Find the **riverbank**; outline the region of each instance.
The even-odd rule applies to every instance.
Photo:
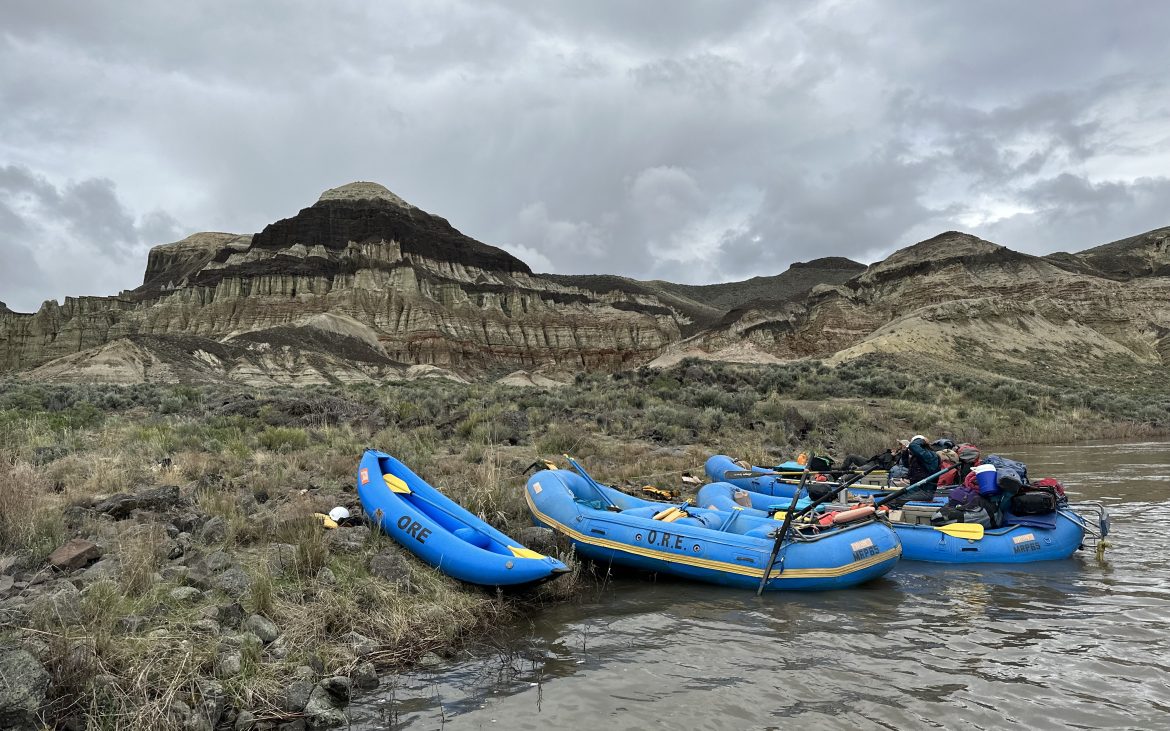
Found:
[[[340,723],[349,694],[376,685],[379,672],[430,663],[479,632],[545,604],[580,597],[594,581],[567,555],[575,572],[526,595],[506,596],[460,586],[405,555],[385,537],[363,526],[326,530],[311,515],[338,506],[359,508],[352,478],[357,459],[367,445],[393,453],[436,486],[501,529],[547,551],[549,537],[531,526],[520,495],[524,469],[535,460],[572,452],[603,482],[678,489],[682,471],[701,476],[704,458],[719,451],[768,465],[804,449],[870,455],[915,432],[991,444],[1143,437],[1166,432],[1166,410],[1146,399],[1094,388],[1067,393],[1033,383],[944,375],[924,379],[900,364],[860,361],[832,369],[814,362],[761,368],[684,363],[670,370],[581,376],[573,384],[545,390],[434,381],[382,386],[338,386],[263,391],[185,386],[54,386],[6,382],[0,391],[0,665],[22,668],[27,697],[15,712],[62,727],[143,728],[275,727],[279,723]]]

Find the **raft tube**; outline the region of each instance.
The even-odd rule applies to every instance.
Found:
[[[714,455],[705,462],[705,472],[713,482],[726,482],[746,490],[775,497],[792,498],[799,486],[799,475],[781,476],[766,474],[775,471],[803,470],[803,466],[793,462],[784,463],[774,468],[751,466],[747,468],[729,456],[723,455]],[[846,488],[849,495],[856,497],[880,496],[898,489],[887,487],[883,484],[859,483]],[[748,469],[760,474],[756,477],[732,479],[725,478],[725,474],[730,471],[742,472]],[[803,498],[808,496],[807,490],[801,493]],[[836,483],[821,483],[832,486]]]
[[[902,522],[889,522],[902,544],[902,558],[906,560],[941,563],[1027,563],[1068,558],[1082,545],[1085,535],[1085,521],[1072,510],[1060,509],[1055,515],[1020,517],[1007,515],[1006,520],[1020,522],[1000,528],[985,530],[983,539],[975,540],[950,535],[931,525]],[[727,514],[738,512],[753,516],[765,516],[778,498],[760,493],[750,492],[752,508],[741,507],[731,498],[737,487],[732,482],[706,484],[698,493],[698,504]],[[900,514],[915,513],[928,517],[946,502],[942,497],[932,502],[909,502]],[[848,505],[825,505],[825,511],[842,511],[850,509]]]
[[[1067,509],[1059,509],[1054,515],[1025,519],[1008,517],[1007,520],[1027,520],[1027,524],[1019,523],[985,531],[982,539],[974,540],[948,535],[931,525],[891,522],[903,545],[903,557],[908,560],[939,563],[1008,563],[1013,564],[1066,559],[1072,556],[1084,543],[1086,522],[1076,513]],[[918,507],[925,510],[937,510],[942,504],[941,500],[931,503],[909,502],[904,509]]]
[[[529,478],[524,496],[536,524],[554,529],[571,540],[579,554],[593,560],[715,584],[753,590],[758,588],[774,545],[773,535],[782,523],[767,518],[685,506],[685,517],[679,517],[664,504],[645,500],[588,481],[577,473],[563,470],[543,470]],[[893,568],[902,551],[895,533],[882,522],[870,520],[796,536],[781,548],[765,590],[822,590],[852,587],[881,576]],[[670,522],[653,517],[665,513]]]
[[[531,551],[477,517],[428,484],[397,459],[383,452],[367,450],[361,459],[357,473],[357,491],[365,511],[391,538],[425,562],[452,577],[468,583],[487,586],[513,586],[538,583],[568,572],[568,568],[559,560]]]

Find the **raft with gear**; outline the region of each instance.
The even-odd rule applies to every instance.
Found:
[[[937,500],[933,502],[911,502],[889,513],[890,522],[903,544],[904,557],[909,560],[942,563],[1026,563],[1066,559],[1084,546],[1088,524],[1084,518],[1069,508],[1062,508],[1051,514],[1040,516],[1005,516],[1006,526],[984,530],[982,525],[967,523],[954,523],[938,526],[932,525],[931,520],[945,501]],[[958,530],[952,526],[970,526],[972,532],[966,536],[948,534],[947,530]]]
[[[726,482],[746,490],[779,498],[791,498],[799,488],[804,465],[794,461],[785,462],[770,468],[751,465],[724,455],[714,455],[707,460],[704,467],[706,474],[712,482]],[[894,492],[897,488],[887,486],[884,479],[874,477],[851,485],[848,490],[849,495],[856,497],[872,497]],[[802,492],[802,497],[815,496],[820,488],[831,486],[832,482],[818,482],[816,477],[824,473],[817,473]]]
[[[365,511],[391,538],[425,562],[451,577],[471,584],[505,587],[534,584],[554,578],[570,570],[561,561],[528,549],[457,504],[426,482],[393,456],[376,450],[367,450],[362,456],[357,473],[357,491]]]
[[[1014,524],[995,529],[984,529],[982,525],[957,523],[933,526],[930,521],[944,502],[940,500],[932,502],[911,502],[899,509],[886,513],[884,517],[897,535],[902,546],[902,558],[906,560],[942,563],[1027,563],[1068,558],[1083,546],[1088,525],[1083,517],[1067,508],[1047,516],[1011,516]],[[727,482],[706,484],[698,493],[697,505],[726,513],[739,512],[751,517],[766,517],[774,514],[777,497],[751,491]],[[822,512],[808,516],[809,522],[825,525],[850,515],[859,508],[831,504]],[[860,508],[873,514],[873,508]],[[745,494],[750,505],[744,507]]]
[[[898,538],[889,526],[870,517],[827,527],[811,525],[793,526],[768,567],[782,522],[737,511],[724,512],[682,504],[672,505],[640,499],[596,482],[584,472],[551,469],[535,473],[527,482],[524,496],[535,523],[567,536],[579,554],[594,561],[732,587],[757,590],[768,571],[764,590],[825,590],[852,587],[884,575],[893,568],[902,553]]]

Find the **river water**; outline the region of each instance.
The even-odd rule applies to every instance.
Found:
[[[1170,442],[1021,447],[1001,451],[1028,464],[1030,477],[1055,476],[1064,481],[1072,500],[1100,500],[1111,508],[1112,532],[1103,560],[1084,550],[1069,560],[1028,565],[950,567],[902,561],[888,576],[857,589],[816,594],[772,593],[760,599],[747,592],[635,575],[616,578],[582,601],[546,608],[523,625],[507,628],[444,665],[416,674],[383,677],[383,688],[351,705],[355,728],[647,729],[830,728],[1170,728],[1170,481]]]

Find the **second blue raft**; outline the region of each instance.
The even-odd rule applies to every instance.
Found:
[[[1010,525],[985,531],[981,539],[973,539],[947,534],[929,523],[931,518],[945,501],[941,498],[933,502],[911,502],[890,514],[890,525],[900,538],[904,560],[944,563],[1028,563],[1069,558],[1081,547],[1085,539],[1086,521],[1070,509],[1061,509],[1050,515],[1034,516],[1009,516]],[[739,485],[725,482],[707,484],[699,491],[698,501],[700,505],[729,514],[740,510],[750,516],[764,516],[774,509],[777,497],[749,490],[751,508],[737,505],[732,496]]]
[[[581,555],[597,561],[700,581],[753,590],[761,583],[774,543],[771,535],[781,526],[779,521],[748,515],[733,515],[703,508],[686,507],[684,516],[661,515],[670,505],[648,501],[594,483],[571,471],[546,469],[530,477],[525,489],[525,499],[535,522],[567,536]],[[770,590],[822,590],[851,587],[881,576],[893,568],[902,551],[895,533],[884,522],[868,521],[798,535],[781,548],[765,589]]]

